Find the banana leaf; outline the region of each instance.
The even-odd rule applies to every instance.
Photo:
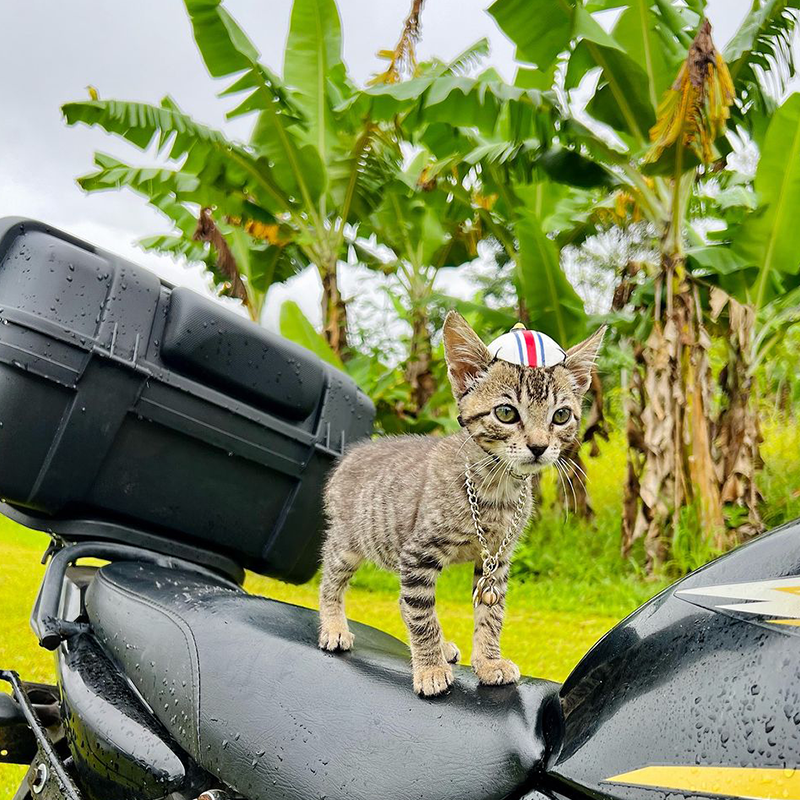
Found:
[[[758,311],[772,296],[779,292],[786,277],[797,275],[800,270],[800,248],[795,240],[797,229],[797,210],[800,206],[800,94],[792,94],[778,110],[768,128],[754,183],[755,189],[763,206],[762,210],[746,218],[733,235],[733,249],[749,267],[758,267],[756,281],[748,288],[748,299]]]

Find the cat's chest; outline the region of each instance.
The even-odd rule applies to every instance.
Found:
[[[468,503],[462,510],[460,517],[461,536],[458,556],[459,560],[468,560],[477,558],[482,548],[477,530],[479,526],[490,551],[495,552],[505,537],[510,533],[516,538],[519,534],[524,522],[515,504],[496,504],[482,501],[473,508]]]
[[[514,515],[515,508],[510,505],[496,505],[488,503],[481,503],[475,508],[469,507],[468,510],[470,519],[473,523],[476,518],[490,536],[502,530],[501,535],[505,533],[504,529],[510,524]]]

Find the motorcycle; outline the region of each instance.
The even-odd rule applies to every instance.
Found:
[[[369,434],[374,409],[352,382],[305,351],[190,292],[164,284],[145,270],[37,222],[0,220],[0,513],[51,536],[46,570],[30,619],[38,643],[55,654],[57,686],[27,683],[11,670],[0,672],[12,692],[0,695],[0,762],[30,765],[15,800],[247,800],[369,797],[551,800],[659,798],[800,798],[800,659],[800,522],[791,523],[742,546],[677,582],[629,616],[592,647],[563,684],[528,677],[513,686],[481,687],[469,669],[458,666],[448,695],[424,700],[413,695],[407,647],[369,625],[353,624],[357,645],[351,653],[330,655],[316,649],[316,612],[245,593],[243,568],[301,583],[314,573],[321,534],[320,488],[328,469],[347,444]]]

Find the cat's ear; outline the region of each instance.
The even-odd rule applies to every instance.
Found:
[[[459,399],[475,382],[487,368],[491,359],[488,349],[462,316],[457,311],[450,311],[445,319],[443,330],[444,347],[449,377],[455,397]]]
[[[606,331],[606,325],[600,327],[597,331],[585,340],[569,349],[566,355],[566,359],[563,364],[571,374],[578,393],[583,395],[587,390],[591,381],[591,373],[596,361],[603,338]]]

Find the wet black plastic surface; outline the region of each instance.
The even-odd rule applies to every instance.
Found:
[[[82,787],[90,800],[157,800],[183,787],[187,780],[187,772],[180,749],[171,741],[171,737],[141,703],[117,669],[89,635],[81,635],[74,638],[59,651],[58,668],[62,697],[62,712],[66,737]]]
[[[94,517],[171,540],[215,550],[256,571],[295,581],[307,580],[316,568],[322,527],[321,491],[325,476],[344,446],[369,434],[375,408],[348,377],[311,354],[186,290],[174,290],[148,271],[39,223],[5,218],[0,227],[0,499],[56,521]]]
[[[292,420],[303,421],[316,411],[325,388],[326,374],[321,361],[304,348],[253,326],[249,321],[188,289],[176,287],[171,294],[169,311],[165,326],[161,353],[165,363],[225,392]]]
[[[692,574],[657,596],[609,633],[583,659],[564,684],[562,691],[565,725],[563,745],[549,768],[573,790],[597,797],[621,799],[694,797],[701,793],[673,791],[608,780],[650,766],[689,767],[728,767],[778,770],[778,783],[770,783],[772,773],[765,773],[759,796],[789,797],[779,779],[800,767],[800,621],[796,602],[800,571],[800,522],[795,522],[749,543]],[[786,588],[774,590],[750,586],[777,579]],[[756,595],[765,591],[773,604],[769,607],[752,605],[761,602]],[[714,597],[720,586],[733,586],[729,598]],[[677,780],[693,781],[691,772],[679,772]]]

